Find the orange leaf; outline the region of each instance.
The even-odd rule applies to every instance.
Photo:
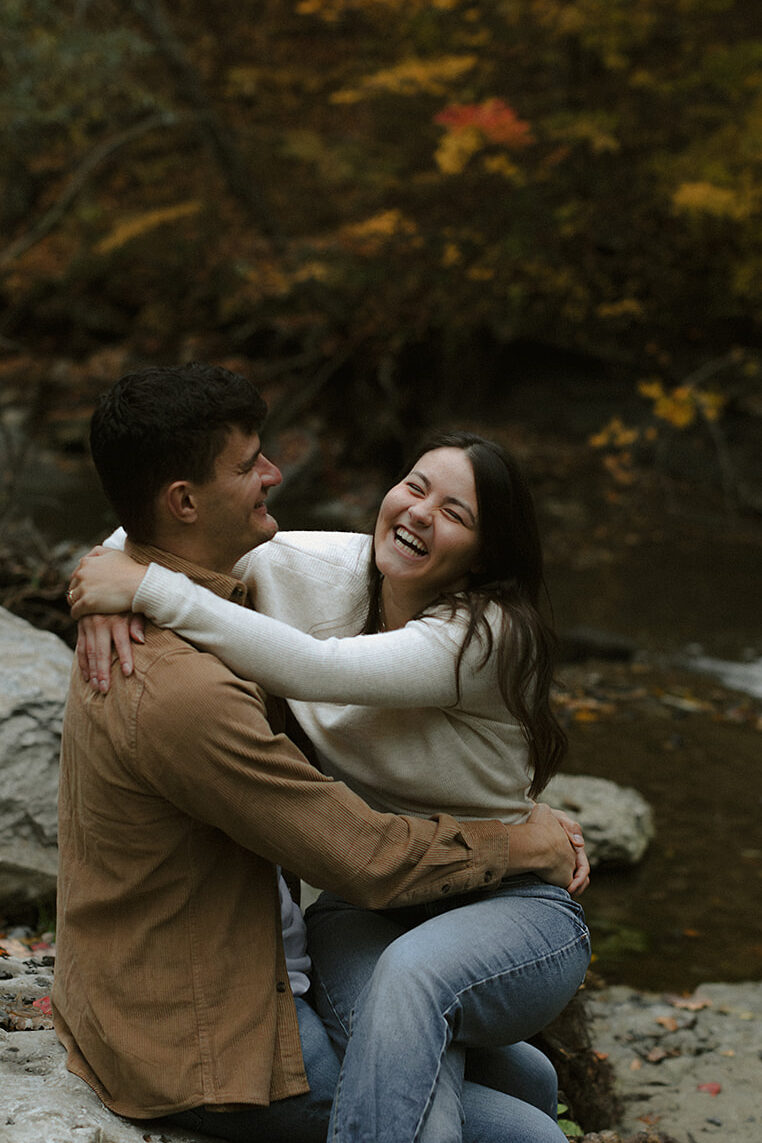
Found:
[[[677,997],[670,1000],[671,1004],[676,1008],[691,1011],[698,1011],[712,1006],[712,1002],[707,999],[703,999],[696,997]]]

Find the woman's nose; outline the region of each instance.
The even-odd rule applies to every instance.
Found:
[[[408,510],[411,520],[416,522],[423,526],[430,524],[432,516],[432,509],[428,501],[416,501],[410,505]]]

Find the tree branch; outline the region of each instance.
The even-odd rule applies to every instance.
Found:
[[[5,265],[25,252],[47,235],[57,225],[83,188],[95,169],[108,159],[119,149],[155,128],[171,125],[177,121],[177,117],[168,113],[161,113],[152,116],[117,135],[105,140],[93,148],[73,174],[67,186],[57,201],[35,224],[32,228],[15,240],[0,253],[0,266]]]
[[[189,63],[181,43],[174,34],[161,0],[122,0],[144,25],[174,78],[179,96],[197,115],[199,125],[220,167],[231,193],[244,208],[251,219],[268,238],[278,241],[279,235],[266,202],[264,192],[257,186],[233,136],[220,121],[197,73]]]

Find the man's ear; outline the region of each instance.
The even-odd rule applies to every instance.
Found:
[[[167,487],[164,494],[164,500],[165,506],[170,515],[181,524],[191,524],[197,522],[198,510],[193,483],[186,481],[175,481]]]

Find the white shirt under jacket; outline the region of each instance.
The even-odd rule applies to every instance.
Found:
[[[482,640],[473,639],[462,663],[458,698],[454,665],[464,632],[463,620],[445,615],[410,621],[402,630],[347,639],[361,630],[367,611],[367,575],[371,537],[352,533],[284,532],[242,557],[233,573],[250,587],[258,611],[239,608],[190,582],[187,578],[152,563],[133,601],[136,609],[219,657],[240,676],[256,680],[270,692],[287,697],[295,715],[317,749],[323,771],[344,781],[377,810],[426,816],[445,811],[458,818],[498,818],[510,823],[524,820],[530,809],[527,746],[518,723],[507,711],[499,693],[494,653],[482,668]],[[496,631],[497,608],[491,616]]]

